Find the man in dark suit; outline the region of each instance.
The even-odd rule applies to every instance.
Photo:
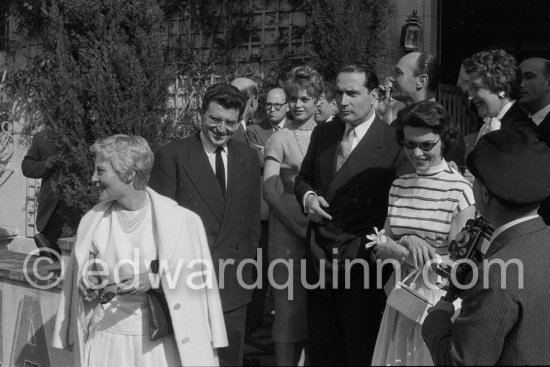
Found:
[[[550,268],[550,229],[536,213],[540,202],[550,194],[550,148],[530,131],[504,129],[483,135],[467,159],[467,166],[475,177],[473,188],[477,208],[482,215],[495,229],[489,246],[480,250],[485,253],[483,261],[476,267],[470,281],[464,282],[474,284],[463,292],[461,313],[455,321],[451,321],[454,311],[453,305],[443,300],[438,302],[430,311],[423,324],[422,333],[435,365],[550,365],[550,349],[548,345],[550,338]]]
[[[245,266],[239,274],[238,267],[241,261],[255,259],[260,233],[260,167],[256,152],[247,145],[232,140],[245,106],[244,96],[234,87],[226,84],[217,84],[209,87],[203,98],[201,118],[202,122],[201,131],[195,135],[166,145],[157,152],[149,183],[154,190],[177,201],[181,205],[197,213],[203,222],[217,275],[229,342],[229,346],[219,350],[220,364],[224,366],[242,365],[244,345],[246,308],[251,299],[252,287],[245,287],[251,284],[251,267]]]
[[[277,87],[269,90],[266,96],[265,107],[267,115],[267,119],[258,124],[250,124],[247,129],[248,140],[252,148],[257,150],[263,174],[265,144],[270,137],[277,131],[285,127],[288,106],[286,100],[286,94],[282,88]],[[262,250],[261,254],[262,272],[263,270],[261,288],[254,289],[252,301],[248,307],[247,318],[247,330],[251,333],[261,326],[264,313],[266,292],[268,287],[268,267],[267,248],[269,224],[269,206],[262,197],[261,204],[261,234],[259,246]]]
[[[308,284],[317,284],[321,287],[308,291],[308,339],[311,365],[368,365],[371,361],[385,299],[383,291],[377,288],[377,270],[371,250],[365,250],[365,235],[373,233],[374,227],[382,228],[386,217],[390,185],[396,176],[413,170],[396,140],[394,129],[376,117],[373,107],[377,99],[378,78],[369,68],[359,65],[350,65],[341,69],[336,79],[335,86],[339,117],[330,122],[319,125],[313,131],[309,147],[296,180],[295,191],[297,199],[309,218],[307,268]],[[351,270],[341,269],[352,259],[362,259],[364,263],[351,266]],[[344,283],[346,271],[350,279],[349,286]],[[335,282],[332,276],[338,276]]]
[[[541,58],[529,58],[520,63],[520,67],[522,78],[520,93],[519,102],[526,110],[530,115],[532,120],[537,127],[537,131],[541,140],[545,141],[548,146],[550,146],[550,60]],[[548,226],[550,223],[550,198],[547,198],[540,206],[539,213],[543,218]]]
[[[36,228],[39,232],[34,236],[34,240],[38,248],[49,248],[56,251],[60,254],[60,250],[57,241],[61,236],[63,231],[64,220],[61,213],[62,204],[59,195],[53,191],[52,183],[59,175],[60,160],[56,152],[51,129],[46,129],[34,135],[30,148],[23,160],[21,166],[23,175],[28,178],[38,179],[42,179],[40,190],[38,197],[38,208],[36,216]]]
[[[237,127],[233,139],[243,143],[250,144],[247,133],[247,127],[252,121],[258,106],[258,93],[259,91],[256,83],[252,79],[240,77],[235,79],[231,83],[231,85],[237,88],[245,96],[246,100],[245,110],[242,114],[240,123]]]

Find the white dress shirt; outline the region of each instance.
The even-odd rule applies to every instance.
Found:
[[[351,151],[352,153],[361,140],[365,135],[372,124],[375,118],[375,114],[373,113],[371,117],[362,123],[356,126],[355,126],[355,134],[353,134],[352,139],[352,144]],[[353,128],[354,128],[353,126],[348,123],[346,123],[346,128],[343,136],[347,136],[349,130]]]
[[[548,105],[537,112],[531,116],[533,122],[538,126],[540,125],[540,124],[550,112],[550,104]]]
[[[215,162],[216,156],[216,151],[217,147],[212,144],[206,137],[201,130],[200,137],[201,141],[205,152],[207,156],[212,169],[215,175],[216,172],[216,166]],[[221,155],[224,164],[226,189],[227,191],[228,173],[228,152],[227,145],[222,146],[222,151]]]

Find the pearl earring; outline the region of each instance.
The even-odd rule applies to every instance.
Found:
[[[500,98],[504,98],[504,91],[500,91],[498,94],[499,99]]]

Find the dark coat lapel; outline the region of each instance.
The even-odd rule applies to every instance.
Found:
[[[354,176],[358,173],[372,166],[380,157],[384,153],[383,134],[383,122],[376,117],[372,124],[364,136],[336,174],[330,183],[326,195],[329,202],[336,191],[346,183]],[[335,168],[337,151],[333,159]]]
[[[548,114],[547,114],[543,121],[539,124],[538,128],[538,132],[542,140],[546,142],[549,147],[550,147],[550,113]]]
[[[514,239],[518,237],[546,229],[547,228],[542,218],[538,217],[530,220],[525,221],[511,227],[507,229],[495,238],[495,241],[491,243],[485,257],[491,256],[497,252],[508,243]]]
[[[204,149],[198,133],[194,138],[190,139],[187,167],[189,176],[195,187],[216,218],[219,223],[222,223],[225,203],[221,190]]]

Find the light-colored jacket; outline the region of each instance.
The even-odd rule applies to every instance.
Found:
[[[169,281],[165,273],[161,274],[161,284],[168,303],[180,359],[184,366],[219,365],[216,349],[228,345],[220,298],[215,274],[212,266],[200,267],[200,263],[211,264],[211,257],[202,221],[198,215],[180,206],[174,201],[147,188],[152,204],[153,220],[156,227],[155,236],[160,262],[166,261],[172,278],[177,277],[177,281]],[[57,348],[73,350],[75,366],[82,366],[90,319],[97,302],[85,302],[77,289],[80,282],[83,265],[88,260],[94,233],[100,221],[112,203],[112,201],[99,203],[83,217],[78,228],[76,242],[67,267],[54,327],[52,345]],[[199,285],[202,283],[212,287],[191,287],[188,285]],[[200,262],[193,266],[193,262]]]

